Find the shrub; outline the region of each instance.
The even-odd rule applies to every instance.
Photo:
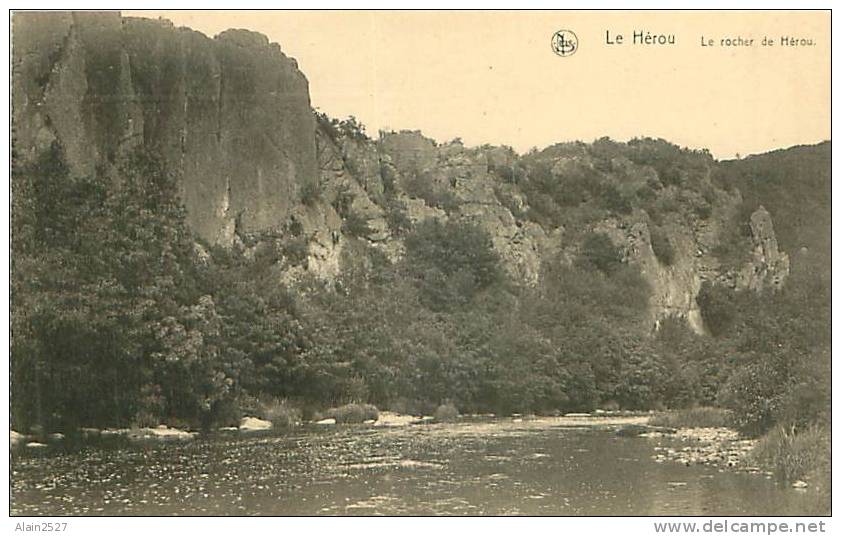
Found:
[[[362,423],[368,420],[377,420],[379,417],[379,411],[374,405],[368,404],[364,404],[350,403],[336,408],[332,408],[326,411],[325,415],[329,418],[335,419],[337,423]]]
[[[726,231],[722,233],[719,244],[712,249],[712,253],[722,264],[721,270],[735,269],[744,264],[750,257],[753,247],[751,238],[750,217],[753,211],[748,204],[742,203],[734,214],[728,220],[725,227]]]
[[[283,251],[283,244],[279,244],[274,240],[270,239],[268,240],[255,242],[253,258],[255,268],[261,270],[271,266],[278,262]]]
[[[347,118],[338,122],[338,128],[342,135],[351,139],[358,141],[368,141],[369,139],[365,131],[365,127],[352,115]]]
[[[242,415],[240,406],[237,400],[228,397],[217,400],[212,404],[210,413],[207,417],[205,424],[206,430],[213,426],[237,426]]]
[[[347,217],[350,214],[352,205],[355,199],[355,195],[347,184],[342,184],[337,190],[335,197],[331,204],[339,216],[343,218]]]
[[[411,197],[421,199],[429,206],[441,209],[449,213],[458,208],[458,201],[451,191],[444,185],[435,184],[433,177],[424,173],[415,173],[415,175],[408,179],[405,184],[405,191]]]
[[[794,427],[775,426],[768,434],[761,438],[751,453],[750,458],[755,464],[772,468],[780,479],[786,482],[790,482],[816,476],[817,472],[825,465],[829,457],[830,449],[830,436],[826,429],[815,424],[799,431]]]
[[[286,239],[282,244],[281,249],[282,253],[290,264],[295,266],[305,264],[306,261],[309,254],[309,246],[307,238],[303,236]]]
[[[334,143],[338,143],[340,137],[344,137],[359,141],[368,141],[369,139],[365,132],[365,128],[353,115],[343,120],[331,118],[324,113],[314,109],[315,120],[317,124],[322,130]]]
[[[275,429],[286,429],[294,427],[300,424],[302,415],[301,410],[290,405],[286,400],[274,398],[261,402],[258,413],[260,418],[270,421]]]
[[[132,421],[132,427],[143,428],[154,427],[160,424],[160,419],[157,414],[146,410],[142,410],[137,413]]]
[[[601,188],[600,199],[603,208],[617,214],[630,214],[632,211],[632,207],[630,202],[613,184],[606,184]]]
[[[694,206],[694,211],[697,216],[703,220],[707,220],[712,214],[712,207],[705,202],[704,203],[700,203]]]
[[[735,292],[731,289],[705,281],[702,285],[696,300],[699,306],[704,323],[712,335],[718,337],[724,335],[731,329],[738,311]]]
[[[384,217],[389,228],[394,236],[402,236],[408,232],[412,227],[412,223],[406,212],[406,207],[402,202],[396,199],[388,199],[385,204],[385,210]]]
[[[393,166],[385,165],[380,165],[380,176],[383,186],[384,193],[388,195],[393,195],[395,192],[395,187],[397,179],[397,174]]]
[[[831,404],[831,398],[830,387],[831,377],[827,370],[825,375],[820,376],[820,371],[810,371],[803,372],[799,371],[795,374],[795,380],[789,383],[785,393],[782,397],[777,415],[777,422],[787,425],[803,426],[809,423],[822,422],[830,422],[829,411]]]
[[[338,128],[338,120],[332,119],[322,112],[314,111],[317,126],[321,128],[324,133],[335,143],[337,142],[340,135]]]
[[[449,422],[453,421],[457,419],[459,415],[459,411],[454,405],[450,403],[439,405],[434,414],[435,421],[440,422]]]
[[[302,186],[300,192],[302,203],[307,206],[312,206],[316,204],[321,197],[321,191],[316,181],[307,181]]]
[[[661,263],[666,266],[671,266],[674,261],[675,252],[668,236],[660,227],[652,227],[650,231],[651,244],[654,254]]]
[[[490,163],[488,166],[488,172],[494,175],[506,183],[516,183],[516,175],[513,166],[505,163],[499,164]]]
[[[579,261],[579,265],[586,267],[593,267],[606,274],[610,274],[616,271],[622,265],[622,260],[620,252],[607,235],[600,233],[591,233],[586,236],[581,246]]]
[[[607,205],[607,208],[630,212],[630,206],[623,205],[623,200],[617,189],[610,192],[610,186],[601,187],[596,172],[592,169],[582,164],[577,164],[566,170],[561,177],[556,178],[549,172],[549,184],[545,182],[537,186],[545,192],[551,195],[554,201],[562,207],[574,207],[587,202],[594,197],[598,196],[602,197],[602,202]]]
[[[678,186],[683,183],[683,177],[679,168],[673,165],[666,165],[657,169],[658,176],[664,185],[673,185]]]
[[[644,184],[636,191],[636,195],[638,199],[646,203],[650,203],[656,200],[657,194],[653,188],[648,184]]]
[[[345,217],[342,226],[342,232],[350,236],[357,237],[367,237],[372,231],[368,224],[368,219],[356,211],[350,211]]]
[[[734,410],[734,425],[743,433],[756,436],[768,430],[775,422],[780,405],[784,382],[782,375],[773,364],[766,361],[757,361],[742,366],[729,378],[719,393],[719,402],[724,406]]]

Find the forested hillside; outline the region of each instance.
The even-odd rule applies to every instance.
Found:
[[[468,412],[565,412],[607,407],[638,409],[723,404],[737,410],[745,427],[760,431],[780,419],[813,419],[828,408],[829,307],[825,279],[796,271],[781,289],[737,289],[715,281],[704,282],[697,301],[709,334],[695,334],[680,316],[664,318],[656,331],[650,321],[650,282],[604,232],[588,231],[582,211],[617,202],[608,194],[590,192],[602,177],[596,169],[580,184],[588,199],[556,212],[576,234],[575,252],[541,258],[539,282],[531,286],[508,274],[489,234],[478,225],[455,218],[428,218],[412,223],[408,216],[396,217],[403,254],[394,261],[372,241],[354,236],[354,216],[343,217],[341,275],[329,281],[308,273],[283,284],[287,264],[306,263],[306,242],[295,228],[248,237],[230,248],[203,243],[187,226],[174,181],[153,154],[139,153],[126,160],[115,177],[72,177],[56,146],[32,163],[15,165],[13,180],[13,413],[16,426],[69,430],[81,426],[121,426],[166,422],[197,427],[230,424],[258,408],[262,399],[281,398],[310,411],[354,400],[403,411],[428,412],[447,401]],[[559,206],[538,159],[531,155],[518,169],[529,206],[534,197]],[[545,215],[528,208],[524,219],[552,228]],[[641,210],[635,197],[627,210]],[[660,252],[663,265],[674,254]],[[717,181],[729,180],[718,168]],[[696,209],[678,205],[676,211]]]

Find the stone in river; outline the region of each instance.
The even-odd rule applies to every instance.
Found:
[[[616,435],[626,437],[636,437],[644,433],[652,431],[650,430],[652,429],[644,425],[631,424],[623,426],[616,431]]]
[[[242,432],[251,432],[268,430],[272,428],[272,422],[254,417],[245,417],[240,421],[239,430]]]
[[[158,428],[144,428],[132,429],[127,432],[126,437],[132,441],[189,441],[195,438],[197,433],[171,428]]]

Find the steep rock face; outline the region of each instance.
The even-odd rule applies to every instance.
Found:
[[[606,234],[621,250],[626,261],[638,265],[651,288],[650,306],[649,310],[652,324],[656,330],[662,320],[669,317],[683,318],[696,333],[705,335],[706,331],[696,299],[704,281],[708,281],[729,286],[738,290],[760,291],[766,288],[780,289],[790,273],[789,255],[779,249],[769,213],[762,207],[753,213],[750,220],[753,248],[751,255],[737,271],[722,271],[718,260],[712,253],[722,234],[731,231],[725,228],[729,213],[735,210],[741,198],[737,194],[719,199],[711,218],[689,222],[674,220],[663,225],[674,252],[672,262],[666,263],[658,258],[653,249],[650,228],[651,222],[638,214],[620,219],[612,218],[597,223],[592,230]]]
[[[758,290],[769,285],[779,289],[788,273],[788,255],[779,251],[769,213],[762,208],[751,217],[751,225],[754,249],[751,256],[734,272],[723,270],[715,251],[723,235],[734,231],[728,227],[742,200],[738,191],[726,192],[711,185],[709,168],[697,172],[694,187],[663,186],[654,168],[621,157],[610,160],[610,169],[599,171],[602,181],[613,182],[622,195],[633,197],[635,191],[655,183],[660,201],[671,208],[654,223],[653,217],[637,207],[627,214],[599,218],[581,228],[576,222],[570,229],[544,227],[524,216],[529,209],[527,199],[510,174],[520,158],[509,149],[497,147],[465,148],[460,141],[439,144],[415,131],[383,133],[377,141],[340,137],[333,139],[319,131],[317,138],[325,210],[335,213],[339,195],[350,195],[350,209],[367,219],[370,232],[363,238],[395,260],[402,254],[402,241],[386,223],[385,197],[397,200],[411,226],[428,218],[472,222],[487,232],[507,272],[520,284],[535,285],[540,279],[544,262],[557,258],[570,263],[577,257],[581,232],[597,232],[608,236],[628,263],[636,265],[650,287],[649,322],[655,331],[665,317],[682,317],[696,333],[706,333],[696,298],[704,281],[728,284],[734,288]],[[310,262],[319,276],[331,278],[341,274],[341,244],[350,238],[342,227],[330,229],[331,242],[317,239],[311,248]],[[584,169],[594,171],[594,161],[586,151],[573,147],[555,154],[549,149],[539,156],[556,181]],[[670,259],[659,258],[652,243],[653,227],[669,243]],[[315,234],[328,237],[326,228]],[[706,189],[708,200],[697,193]]]
[[[593,230],[606,234],[620,248],[626,261],[639,266],[642,275],[650,286],[649,312],[651,324],[655,330],[663,319],[671,317],[683,318],[696,333],[704,333],[705,330],[696,299],[702,283],[702,260],[697,254],[696,238],[690,230],[678,225],[668,225],[670,241],[674,250],[674,258],[669,265],[658,259],[653,249],[649,224],[643,216],[638,216],[624,220],[610,219],[596,224]]]
[[[787,253],[780,251],[770,215],[766,209],[760,205],[750,218],[751,235],[754,247],[752,254],[752,260],[741,269],[737,281],[737,288],[756,290],[761,290],[768,287],[779,290],[790,272],[790,260]]]
[[[169,21],[123,18],[117,13],[49,13],[15,13],[13,20],[13,119],[17,149],[24,159],[31,158],[54,142],[59,144],[72,171],[81,175],[112,170],[125,152],[141,145],[160,152],[179,182],[190,225],[207,241],[231,244],[236,230],[253,231],[280,227],[298,203],[300,187],[316,178],[315,138],[307,82],[296,63],[262,35],[240,30],[229,30],[212,39],[191,30],[173,27]]]
[[[530,284],[536,284],[540,273],[541,247],[546,237],[543,229],[531,222],[518,220],[498,199],[496,189],[504,185],[489,171],[492,164],[512,157],[504,148],[465,148],[459,140],[440,145],[416,132],[384,133],[379,142],[380,150],[393,165],[395,187],[405,199],[410,219],[414,222],[430,217],[441,219],[451,218],[473,223],[487,232],[506,269],[516,280]]]
[[[434,141],[425,137],[418,131],[404,131],[387,134],[380,141],[382,152],[390,156],[391,162],[400,173],[401,184],[405,189],[405,180],[411,179],[415,175],[436,166],[438,153]]]

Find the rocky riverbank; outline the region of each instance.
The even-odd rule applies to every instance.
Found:
[[[750,463],[750,454],[756,444],[756,440],[743,438],[734,430],[722,427],[701,427],[697,428],[681,428],[671,435],[668,443],[654,446],[655,453],[652,457],[657,463],[674,462],[688,466],[695,465],[705,465],[717,467],[722,470],[729,469],[743,471],[756,474],[763,473],[770,477],[773,473],[766,471]],[[664,435],[655,432],[641,435],[643,437],[660,438]]]

